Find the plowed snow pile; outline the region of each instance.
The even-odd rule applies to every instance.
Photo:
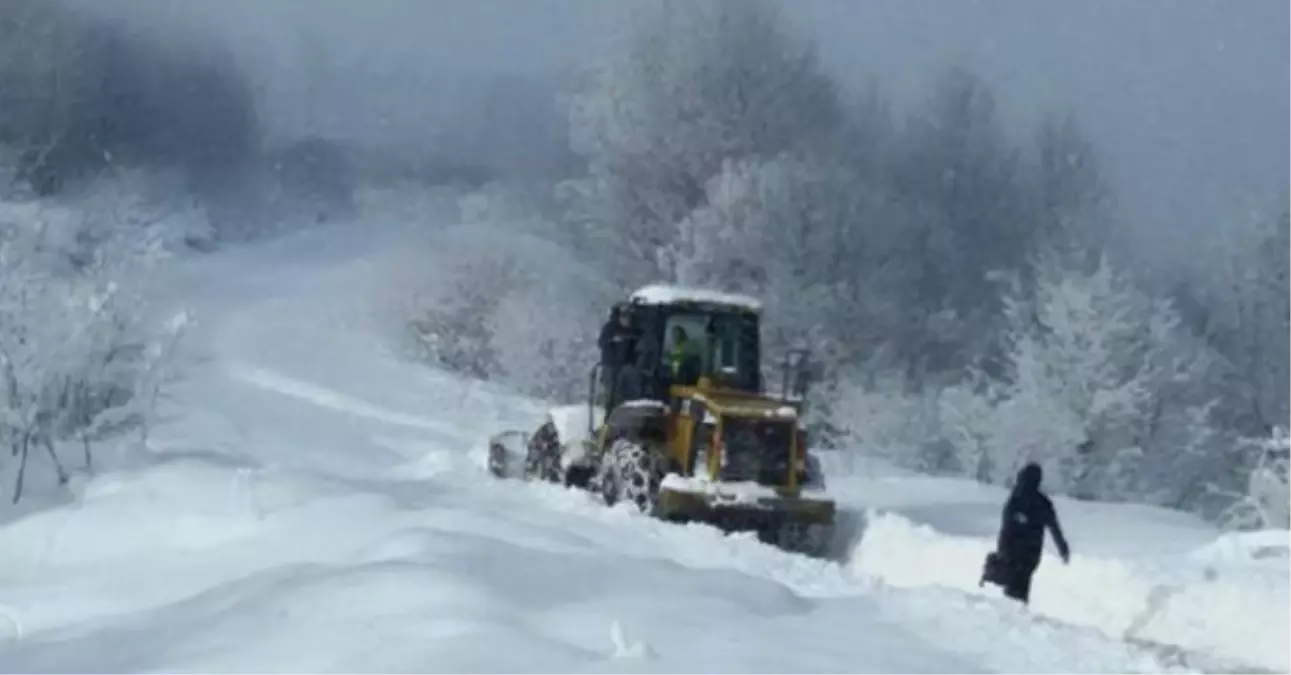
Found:
[[[1221,534],[1177,514],[1139,507],[1081,504],[1059,499],[1060,516],[1075,552],[1069,565],[1064,565],[1049,540],[1046,556],[1034,579],[1030,609],[1040,616],[1068,624],[1092,627],[1112,638],[1177,647],[1245,666],[1284,672],[1291,670],[1287,638],[1291,631],[1291,569],[1287,531]],[[863,533],[849,555],[849,569],[896,588],[951,589],[976,597],[1002,598],[998,587],[978,585],[983,557],[996,546],[994,533],[1004,492],[976,485],[936,479],[896,478],[849,486],[871,506],[865,511]]]

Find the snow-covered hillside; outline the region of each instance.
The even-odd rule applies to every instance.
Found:
[[[405,229],[366,222],[361,228],[337,225],[244,250],[233,250],[180,264],[166,286],[198,312],[197,357],[149,442],[150,453],[77,485],[74,502],[24,516],[0,526],[0,671],[60,671],[779,672],[1145,672],[1235,669],[1288,671],[1288,580],[1286,535],[1255,543],[1226,538],[1199,522],[1164,511],[1058,502],[1076,554],[1067,568],[1049,557],[1039,572],[1030,612],[975,584],[1003,494],[974,484],[904,475],[878,466],[831,478],[831,487],[854,512],[840,561],[809,560],[704,527],[667,525],[558,487],[496,481],[484,471],[484,441],[494,430],[533,424],[542,407],[491,385],[469,382],[398,361],[381,347],[372,285]]]

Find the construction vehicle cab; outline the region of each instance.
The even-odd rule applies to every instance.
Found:
[[[696,387],[705,379],[706,386],[758,395],[762,390],[759,318],[760,306],[754,299],[739,295],[701,291],[687,291],[665,286],[648,286],[632,294],[629,301],[616,307],[615,316],[628,319],[619,330],[626,330],[631,348],[604,351],[597,372],[603,376],[592,384],[605,387],[598,399],[611,410],[624,401],[648,399],[666,403],[675,397],[673,387]]]

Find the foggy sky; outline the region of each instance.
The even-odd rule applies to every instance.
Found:
[[[1291,17],[1286,0],[1085,0],[804,0],[792,4],[803,25],[821,39],[822,54],[840,71],[880,76],[887,85],[917,98],[947,62],[958,62],[972,67],[995,85],[1000,104],[1024,119],[1047,109],[1074,110],[1101,153],[1105,171],[1121,195],[1123,216],[1153,235],[1162,235],[1162,246],[1196,248],[1195,234],[1206,234],[1249,209],[1269,210],[1273,200],[1287,196],[1291,114],[1289,103],[1288,28]]]
[[[1121,196],[1121,214],[1168,249],[1186,244],[1250,209],[1264,209],[1287,193],[1289,137],[1288,3],[1284,0],[790,0],[785,7],[806,34],[819,40],[824,61],[843,81],[860,84],[873,76],[903,103],[926,95],[929,83],[953,63],[969,66],[994,85],[1001,107],[1018,120],[1030,120],[1044,110],[1074,110],[1101,152],[1105,172]],[[345,114],[333,114],[357,136],[430,120],[454,103],[453,91],[435,91],[437,78],[505,73],[544,77],[560,75],[589,62],[611,42],[633,2],[622,0],[231,0],[222,3],[169,0],[113,0],[109,11],[145,14],[149,22],[224,34],[255,67],[264,94],[287,108],[302,101],[285,60],[306,40],[322,46],[337,63],[362,63],[364,72],[380,72],[391,85],[381,94],[357,85],[341,87]],[[369,118],[377,108],[404,121]]]

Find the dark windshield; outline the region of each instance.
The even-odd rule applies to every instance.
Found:
[[[700,360],[699,374],[711,378],[717,385],[743,391],[760,392],[759,343],[757,316],[747,312],[723,312],[678,310],[670,313],[666,321],[664,358],[678,347],[678,339],[685,340]]]

